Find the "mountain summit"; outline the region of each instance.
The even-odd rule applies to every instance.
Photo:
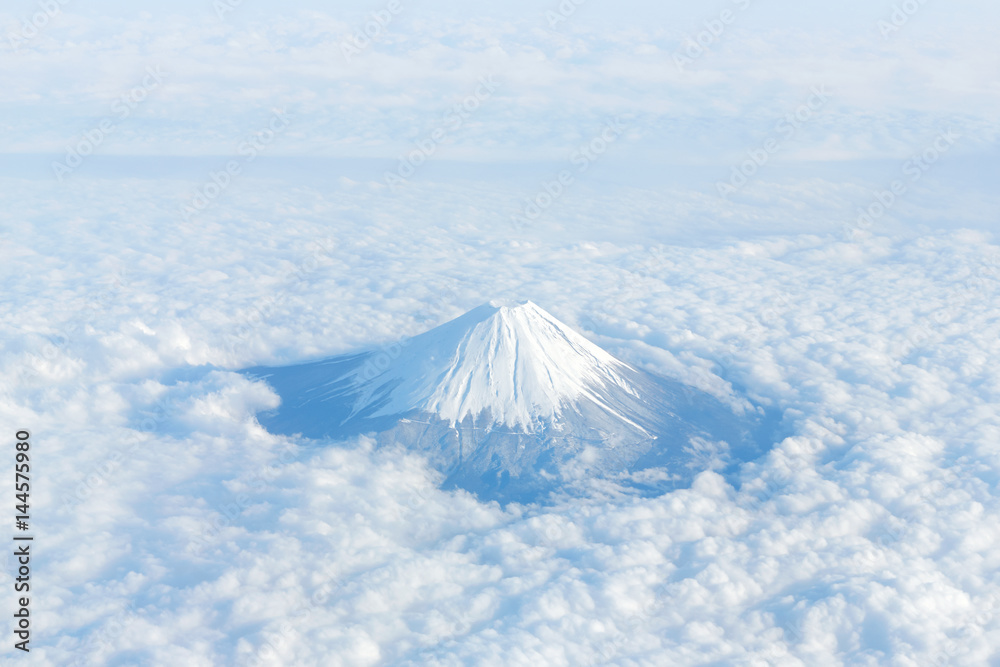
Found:
[[[723,466],[735,454],[739,459],[755,451],[752,435],[755,425],[704,392],[636,369],[620,361],[529,301],[518,303],[490,302],[434,329],[387,348],[290,367],[250,369],[246,372],[271,384],[283,400],[278,410],[258,416],[268,430],[320,439],[339,439],[371,433],[381,445],[398,445],[421,452],[446,476],[445,486],[466,488],[485,498],[530,501],[557,489],[568,490],[611,480],[628,485],[660,489],[682,483],[703,468]]]
[[[613,414],[614,410],[601,396],[613,390],[638,395],[624,375],[629,368],[529,301],[511,306],[492,301],[432,331],[409,340],[397,358],[375,377],[363,378],[366,368],[360,370],[362,391],[355,409],[360,412],[377,405],[376,415],[398,414],[414,410],[436,415],[453,426],[471,419],[485,430],[500,426],[532,434],[561,416],[562,411],[580,401],[587,401]]]

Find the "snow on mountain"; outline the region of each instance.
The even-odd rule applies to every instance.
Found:
[[[477,308],[451,322],[412,339],[393,363],[370,382],[363,382],[366,390],[355,410],[359,411],[377,402],[382,405],[375,415],[397,414],[415,409],[436,415],[454,425],[471,417],[487,416],[480,425],[489,430],[494,424],[533,433],[542,420],[557,419],[565,406],[584,399],[613,412],[594,389],[616,387],[635,396],[637,392],[622,373],[631,369],[531,302],[506,305],[495,301]],[[359,377],[369,368],[362,368]]]
[[[676,382],[645,373],[613,357],[531,302],[513,303],[490,302],[436,328],[388,348],[289,367],[248,369],[250,375],[267,380],[283,399],[279,410],[259,415],[262,425],[275,432],[332,440],[373,433],[380,443],[420,451],[447,477],[446,485],[464,487],[486,497],[530,499],[565,485],[598,478],[623,479],[654,468],[660,473],[638,476],[675,485],[706,468],[717,468],[758,453],[759,418],[738,416],[712,396]]]

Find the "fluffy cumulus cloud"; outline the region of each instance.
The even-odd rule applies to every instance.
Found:
[[[79,180],[64,193],[60,212],[22,195],[51,185],[7,180],[10,229],[3,249],[11,272],[4,309],[4,422],[30,427],[45,452],[37,474],[38,579],[35,664],[565,664],[987,664],[1000,638],[1000,586],[995,581],[998,514],[997,359],[1000,248],[989,233],[967,230],[889,236],[867,231],[849,238],[817,221],[813,232],[751,235],[694,247],[676,237],[651,245],[610,241],[602,228],[512,230],[483,224],[474,186],[414,185],[403,216],[399,198],[373,186],[342,184],[322,190],[254,183],[258,199],[233,197],[186,223],[176,213],[176,182]],[[464,492],[441,492],[438,477],[418,456],[378,449],[365,439],[322,446],[268,434],[253,417],[279,400],[268,387],[233,370],[375,346],[424,330],[500,293],[533,299],[623,359],[723,395],[744,395],[782,411],[785,437],[767,455],[728,477],[703,472],[690,488],[647,499],[595,498],[539,507],[485,505]]]
[[[851,8],[852,25],[830,16],[840,34],[796,31],[771,10],[745,15],[683,69],[674,61],[713,13],[647,25],[603,19],[595,5],[551,25],[545,13],[454,19],[406,5],[375,42],[347,61],[341,47],[373,9],[335,15],[314,8],[263,21],[235,2],[221,19],[207,2],[188,15],[95,14],[62,2],[60,13],[24,43],[3,38],[5,154],[0,155],[0,425],[30,429],[34,440],[32,650],[27,658],[4,641],[0,662],[39,665],[964,665],[1000,665],[1000,364],[1000,246],[995,235],[996,52],[970,21],[942,19],[931,2],[883,36],[877,26],[894,8]],[[415,453],[378,447],[367,438],[322,444],[268,433],[254,417],[280,400],[268,385],[236,371],[375,348],[427,330],[493,298],[530,299],[622,360],[693,385],[738,406],[747,398],[781,414],[780,436],[765,455],[732,471],[700,473],[689,487],[651,498],[594,495],[535,506],[486,504],[464,491],[442,491],[440,475]],[[64,175],[51,166],[106,119],[113,131]],[[5,15],[3,35],[19,33],[38,5],[24,4]],[[434,136],[436,149],[403,175],[399,161]],[[484,99],[455,125],[444,115],[479,89]],[[0,590],[11,591],[16,564],[9,554],[0,562]],[[806,104],[791,136],[777,124]],[[625,128],[594,143],[615,116]],[[951,128],[962,136],[953,146],[937,139]],[[830,100],[809,97],[828,84]]]

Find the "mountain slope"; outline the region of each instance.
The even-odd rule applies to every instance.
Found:
[[[249,374],[267,380],[283,399],[279,410],[258,417],[268,430],[320,439],[340,439],[363,433],[374,434],[382,445],[397,445],[426,454],[431,464],[447,476],[446,485],[470,489],[482,497],[506,500],[534,500],[551,490],[584,487],[596,480],[658,480],[659,488],[682,483],[699,470],[758,453],[754,437],[755,424],[737,416],[713,397],[692,388],[642,372],[618,360],[530,302],[508,305],[493,302],[391,348],[289,367],[248,369]]]

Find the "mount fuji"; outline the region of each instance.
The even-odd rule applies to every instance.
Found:
[[[485,499],[526,502],[538,500],[555,491],[578,493],[611,488],[655,494],[683,484],[703,469],[718,468],[762,454],[763,413],[738,415],[716,398],[700,390],[637,369],[612,356],[531,302],[511,303],[490,302],[436,328],[386,348],[293,366],[247,369],[246,373],[269,383],[282,398],[279,409],[258,415],[259,422],[272,433],[295,434],[318,440],[339,440],[362,434],[372,435],[381,446],[399,446],[422,453],[445,477],[445,488],[462,487]]]

